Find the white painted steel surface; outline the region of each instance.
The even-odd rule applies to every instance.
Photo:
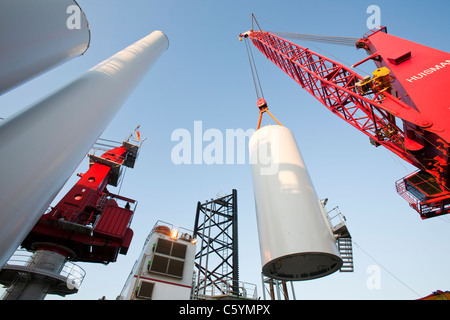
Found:
[[[184,241],[181,236],[173,240],[169,235],[156,232],[154,228],[147,237],[140,255],[136,261],[120,294],[117,298],[119,300],[148,300],[141,297],[137,294],[142,281],[154,285],[151,300],[189,300],[191,297],[191,292],[193,281],[194,263],[196,251],[196,244],[189,241]],[[181,244],[187,246],[186,251],[185,259],[177,259],[184,262],[182,277],[178,278],[156,273],[149,270],[149,266],[153,263],[156,253],[170,259],[172,257],[168,255],[163,255],[155,252],[159,239]]]
[[[74,57],[81,55],[88,49],[90,41],[90,32],[88,22],[82,10],[74,0],[1,0],[0,5],[0,95],[48,70]]]
[[[294,137],[289,129],[277,125],[263,127],[255,132],[249,142],[250,159],[251,161],[258,229],[263,273],[267,276],[275,279],[292,281],[313,279],[327,275],[340,269],[342,263],[327,215],[317,195],[306,167],[299,150]]]
[[[128,97],[156,60],[168,47],[168,38],[160,31],[155,31],[147,36],[86,72],[77,79],[40,101],[19,112],[15,115],[0,123],[0,153],[3,159],[0,169],[0,268],[4,265],[47,208]]]

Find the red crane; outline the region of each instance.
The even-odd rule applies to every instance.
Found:
[[[355,42],[356,48],[367,50],[368,56],[353,67],[371,59],[377,67],[372,76],[362,77],[350,68],[301,46],[288,41],[269,32],[251,30],[240,35],[241,38],[249,39],[264,55],[335,114],[371,138],[370,142],[376,146],[383,146],[419,169],[396,182],[397,191],[420,215],[424,219],[449,213],[450,209],[449,151],[450,143],[450,97],[447,91],[450,87],[450,54],[388,34],[386,26],[369,32]]]
[[[67,260],[107,264],[116,261],[118,254],[126,254],[133,236],[133,232],[130,226],[136,204],[135,200],[111,193],[107,189],[108,185],[117,186],[124,166],[133,168],[141,145],[138,128],[134,131],[138,134],[136,143],[129,142],[132,135],[123,141],[122,145],[111,149],[99,156],[89,154],[89,170],[83,174],[78,174],[79,180],[53,208],[43,215],[22,243],[22,247],[30,251],[46,248],[45,249],[59,252],[67,256]]]

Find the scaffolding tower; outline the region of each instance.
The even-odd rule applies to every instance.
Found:
[[[195,268],[197,276],[194,291],[194,298],[199,299],[210,297],[240,297],[240,291],[238,265],[238,230],[237,207],[237,191],[233,189],[231,194],[207,201],[203,204],[198,201],[194,229],[194,238],[198,239],[198,251],[195,257]]]

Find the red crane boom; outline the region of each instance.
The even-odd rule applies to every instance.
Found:
[[[450,58],[450,54],[387,34],[386,27],[369,32],[356,42],[356,47],[365,49],[370,56],[356,65],[372,59],[377,67],[372,76],[362,77],[346,66],[268,32],[251,30],[239,36],[251,40],[254,45],[268,58],[336,115],[368,136],[372,144],[376,146],[382,145],[420,170],[396,182],[397,192],[420,214],[423,219],[448,213],[450,212],[450,199],[448,157],[450,136],[450,100],[444,88],[450,88]]]

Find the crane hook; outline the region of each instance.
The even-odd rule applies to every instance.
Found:
[[[268,106],[264,98],[259,98],[257,101],[257,105],[260,111],[259,112],[259,118],[257,128],[258,131],[260,129],[262,117],[263,113],[267,112],[277,123],[278,125],[282,126],[282,125],[268,110]]]

